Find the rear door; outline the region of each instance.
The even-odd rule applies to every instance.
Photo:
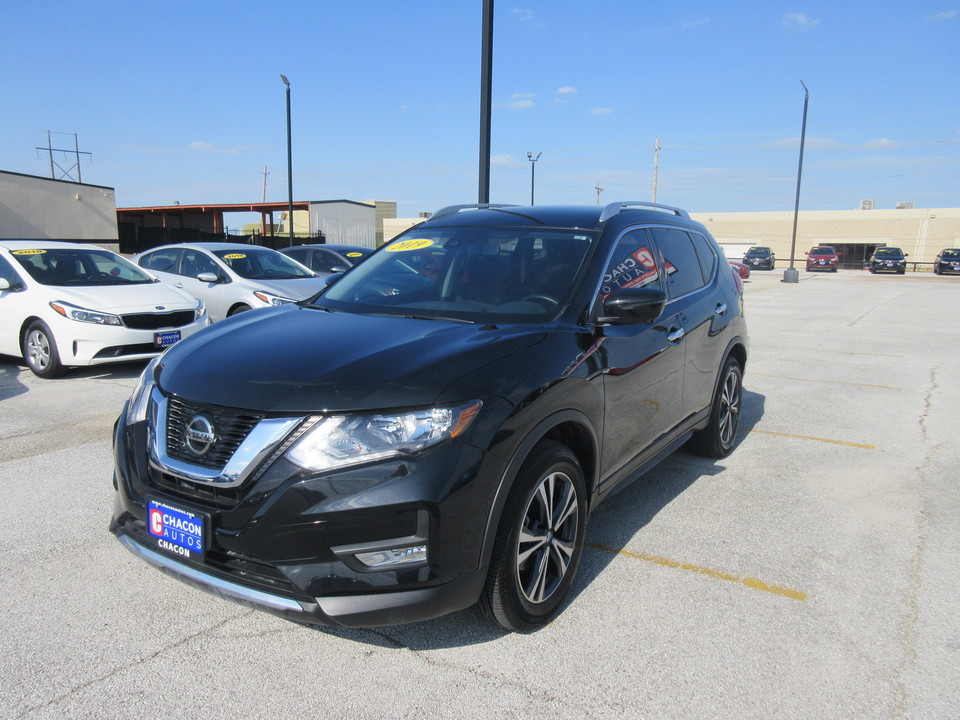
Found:
[[[667,279],[668,311],[682,329],[683,367],[682,417],[686,419],[710,405],[723,354],[726,350],[727,336],[725,331],[736,309],[727,306],[723,292],[718,282],[719,259],[711,244],[702,234],[684,229],[665,227],[653,227],[650,231],[660,252]]]

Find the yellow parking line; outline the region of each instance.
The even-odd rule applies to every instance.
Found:
[[[812,436],[784,433],[765,430],[761,430],[754,428],[749,432],[799,439],[814,441],[851,447],[868,450],[875,450],[878,448],[873,445]]]
[[[902,388],[882,385],[840,381],[827,379],[813,378],[802,378],[770,374],[757,373],[753,372],[750,376],[756,376],[807,382],[816,382],[873,388],[895,390],[902,390]]]
[[[631,558],[653,563],[663,566],[693,572],[729,582],[735,582],[754,589],[768,592],[804,602],[807,598],[807,593],[771,584],[755,578],[741,577],[731,573],[711,569],[644,553],[637,553],[621,549],[617,550],[606,545],[598,543],[589,543],[592,548]]]

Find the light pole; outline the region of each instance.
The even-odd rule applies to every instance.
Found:
[[[795,205],[789,268],[784,271],[783,282],[792,283],[797,283],[799,280],[799,274],[798,270],[794,268],[794,257],[796,245],[797,226],[803,161],[805,138],[805,131],[807,115],[809,92],[802,80],[800,82],[805,91],[802,122],[798,169],[796,188]]]
[[[279,74],[286,87],[286,119],[287,141],[288,187],[288,213],[289,245],[294,246],[293,211],[292,172],[292,152],[291,129],[291,107],[290,84],[288,79],[285,75]]]
[[[535,204],[534,201],[535,166],[535,164],[539,159],[543,152],[538,153],[534,158],[532,152],[527,152],[528,159],[531,163],[531,199],[530,203],[532,207]]]

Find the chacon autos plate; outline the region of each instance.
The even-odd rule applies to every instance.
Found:
[[[181,339],[181,332],[177,330],[175,331],[159,332],[155,334],[155,345],[158,347],[167,347],[173,345]]]
[[[202,514],[156,500],[148,500],[147,515],[148,532],[158,549],[185,559],[200,561],[204,559],[206,534],[208,519]]]

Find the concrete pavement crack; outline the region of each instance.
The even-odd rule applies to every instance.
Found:
[[[61,702],[86,689],[103,682],[114,676],[139,665],[143,665],[164,654],[189,643],[198,638],[213,632],[240,618],[251,615],[257,611],[250,609],[228,617],[223,620],[184,637],[175,642],[160,648],[154,652],[115,668],[97,677],[82,683],[61,694],[42,703],[29,708],[17,718],[25,718],[37,711],[41,711]]]

